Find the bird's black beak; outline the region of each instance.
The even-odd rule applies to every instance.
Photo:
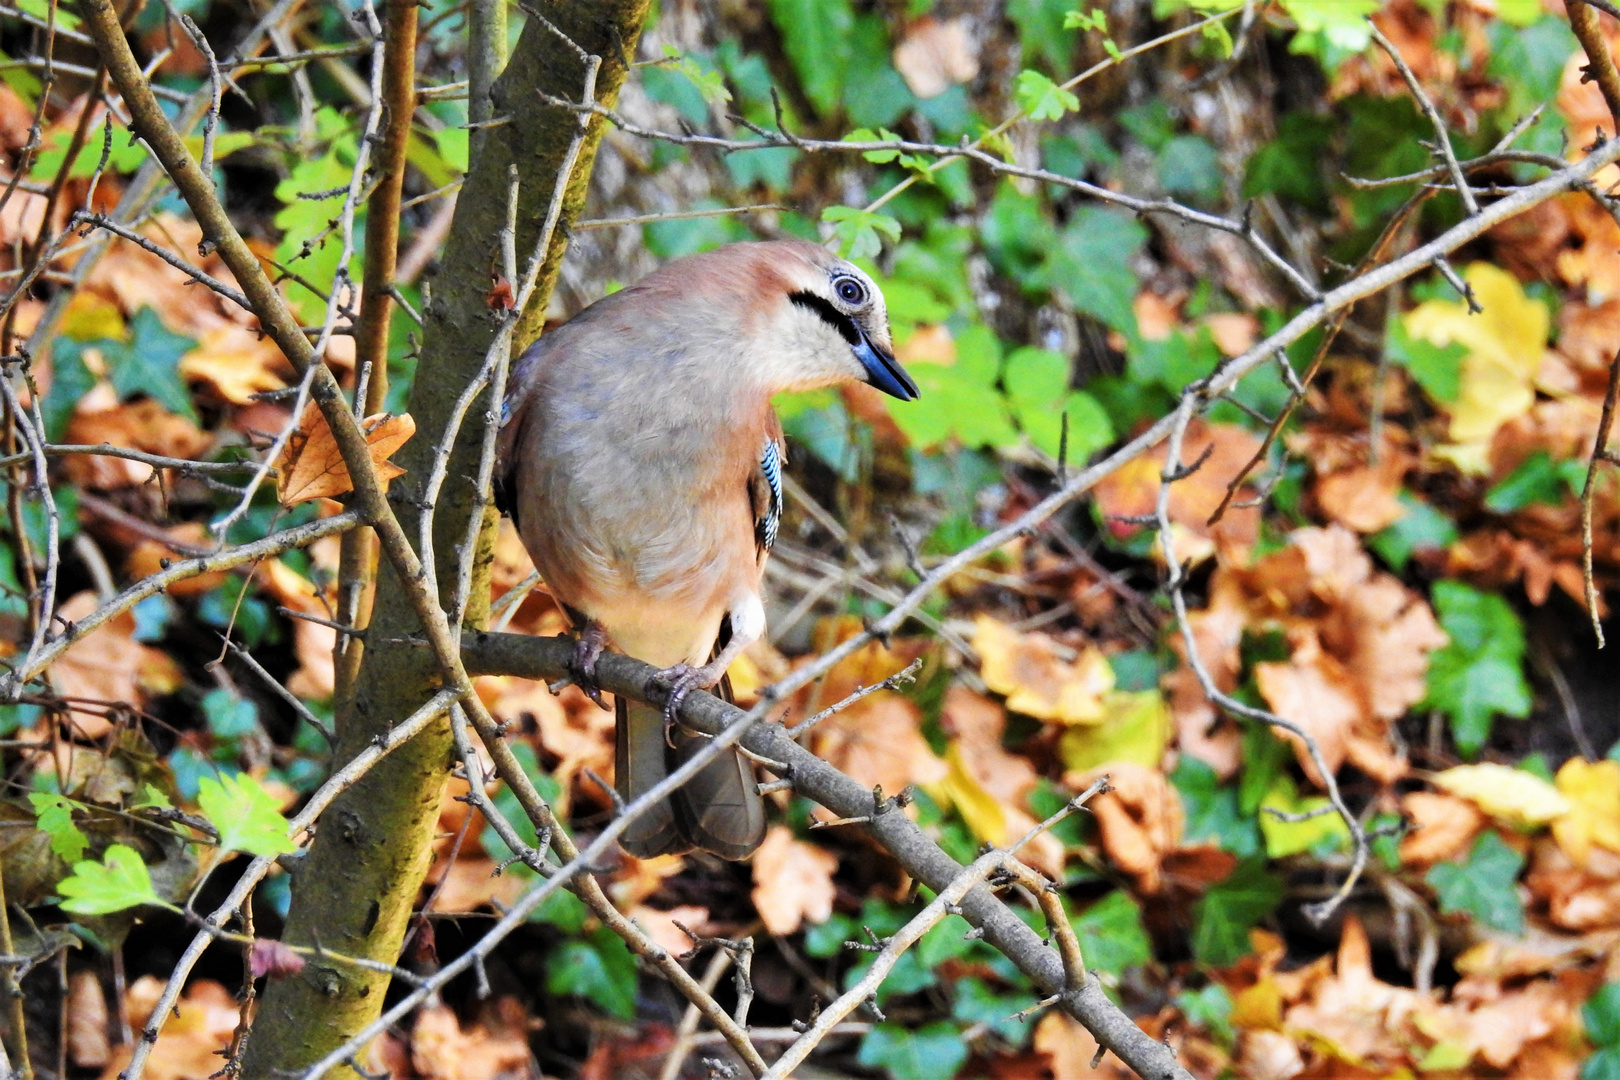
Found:
[[[858,335],[858,339],[851,347],[867,373],[867,382],[883,392],[903,401],[914,401],[920,396],[919,388],[892,353],[875,344],[863,330]]]

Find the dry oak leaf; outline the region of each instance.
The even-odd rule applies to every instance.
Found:
[[[1098,1042],[1087,1029],[1059,1008],[1047,1013],[1036,1026],[1033,1038],[1034,1050],[1050,1059],[1050,1075],[1057,1080],[1127,1080],[1136,1076],[1112,1055],[1103,1055],[1102,1059],[1094,1068],[1092,1062],[1098,1055]]]
[[[295,653],[301,666],[286,682],[287,689],[301,697],[318,700],[330,698],[334,690],[335,666],[333,651],[336,639],[336,631],[328,626],[302,619],[293,619]],[[331,610],[321,599],[314,585],[277,558],[260,563],[254,575],[264,590],[282,606],[323,619],[330,616]]]
[[[1436,774],[1431,778],[1434,785],[1454,795],[1469,799],[1488,815],[1511,826],[1542,826],[1571,812],[1572,806],[1568,798],[1554,785],[1527,771],[1489,762],[1455,767]]]
[[[1450,795],[1418,791],[1406,794],[1402,800],[1403,815],[1412,823],[1412,829],[1400,842],[1400,857],[1403,864],[1424,866],[1438,862],[1461,858],[1470,848],[1476,836],[1486,823],[1485,815],[1471,802]]]
[[[1615,853],[1620,853],[1620,762],[1605,759],[1594,763],[1577,757],[1569,760],[1561,767],[1556,777],[1557,790],[1567,799],[1569,810],[1552,822],[1552,836],[1575,865],[1584,868],[1588,863],[1592,845],[1596,844]]]
[[[921,713],[913,702],[886,691],[869,696],[822,722],[813,731],[817,754],[868,788],[880,786],[886,794],[898,793],[909,784],[926,785],[944,779],[948,771],[947,763],[935,754],[920,732]]]
[[[1207,763],[1223,780],[1234,776],[1241,762],[1242,732],[1233,721],[1215,709],[1187,657],[1186,635],[1172,634],[1169,642],[1182,662],[1161,680],[1172,710],[1179,749]],[[1190,612],[1185,624],[1191,635],[1199,657],[1216,689],[1227,694],[1235,688],[1240,667],[1240,646],[1248,621],[1248,601],[1238,576],[1225,566],[1217,566],[1210,583],[1208,604],[1203,610]]]
[[[64,698],[110,704],[123,703],[140,704],[143,690],[156,694],[171,693],[183,680],[178,668],[168,654],[134,641],[135,617],[127,611],[114,616],[65,650],[49,668],[49,677],[57,693]],[[73,595],[57,607],[56,616],[68,624],[83,619],[99,608],[99,598],[90,590]],[[75,711],[73,717],[76,732],[86,739],[98,739],[113,728],[111,719]]]
[[[528,1075],[530,1058],[525,1019],[522,1007],[510,998],[497,1003],[495,1011],[502,1022],[491,1028],[477,1022],[464,1029],[451,1007],[441,1004],[425,1007],[417,1015],[411,1041],[411,1063],[418,1077],[424,1080],[490,1080],[511,1074]]]
[[[796,932],[805,922],[822,923],[830,917],[836,892],[832,878],[838,867],[838,856],[820,847],[797,840],[787,826],[775,825],[770,827],[762,844],[753,857],[753,903],[767,930],[774,935],[784,936]]]
[[[989,689],[1007,696],[1007,709],[1036,718],[1071,724],[1099,724],[1106,716],[1102,698],[1113,687],[1115,680],[1111,665],[1096,646],[1088,646],[1078,654],[1041,632],[1019,632],[986,615],[978,615],[971,644],[981,660],[981,675]]]
[[[1161,885],[1160,865],[1165,856],[1180,846],[1184,823],[1184,811],[1179,795],[1161,771],[1139,765],[1121,763],[1079,774],[1065,773],[1064,783],[1076,791],[1083,790],[1100,775],[1107,773],[1113,790],[1092,799],[1086,806],[1097,819],[1103,850],[1116,867],[1136,878],[1142,893],[1155,894]]]
[[[1532,846],[1531,868],[1524,881],[1532,894],[1545,902],[1548,919],[1558,928],[1583,933],[1620,930],[1620,856],[1600,847],[1590,847],[1585,867],[1577,867],[1560,846],[1543,840]]]
[[[1257,437],[1239,425],[1194,421],[1188,428],[1183,447],[1183,464],[1203,461],[1196,470],[1170,487],[1169,516],[1176,533],[1176,554],[1182,559],[1201,560],[1222,545],[1241,547],[1251,544],[1258,534],[1259,507],[1230,506],[1219,523],[1211,527],[1208,521],[1225,497],[1228,487],[1248,468],[1260,446]],[[1095,490],[1097,506],[1106,518],[1138,517],[1154,513],[1168,451],[1163,444],[1101,480]],[[1113,520],[1109,527],[1121,538],[1132,536],[1145,526]],[[1249,483],[1244,483],[1233,503],[1241,502],[1254,495]]]
[[[1317,979],[1308,989],[1306,999],[1284,1013],[1284,1030],[1299,1040],[1308,1041],[1314,1050],[1350,1063],[1385,1070],[1381,1076],[1406,1063],[1407,1040],[1400,1036],[1414,1008],[1426,999],[1415,991],[1383,983],[1373,975],[1369,942],[1358,916],[1346,915],[1333,975]]]
[[[232,993],[213,980],[200,979],[191,983],[175,1006],[149,1055],[143,1075],[147,1080],[207,1080],[219,1071],[222,1060],[218,1053],[227,1047],[240,1019],[240,1006]],[[144,1028],[162,992],[163,980],[145,974],[127,989],[125,999],[132,1026],[138,1031]],[[114,1048],[110,1060],[101,1075],[102,1080],[115,1080],[131,1059],[132,1047],[126,1044]]]
[[[287,385],[285,376],[292,370],[274,342],[246,327],[232,323],[224,323],[203,333],[197,347],[179,360],[178,371],[183,378],[207,383],[221,399],[236,405],[245,405],[251,402],[254,394],[281,389]]]
[[[353,484],[334,437],[318,405],[310,403],[278,463],[278,498],[285,508],[320,498],[328,498],[351,491]],[[415,421],[408,415],[374,414],[363,422],[371,460],[378,479],[383,484],[407,471],[387,459],[415,434]]]
[[[76,411],[69,421],[66,441],[86,445],[110,444],[118,447],[187,460],[199,458],[209,447],[213,440],[188,419],[171,413],[155,400],[146,399],[96,411]],[[88,488],[110,490],[141,485],[150,480],[155,470],[150,465],[125,459],[95,455],[71,455],[63,463],[64,472],[76,485]]]
[[[469,856],[464,849],[454,862],[440,861],[430,867],[426,880],[427,885],[438,890],[434,903],[434,912],[453,914],[488,909],[503,911],[509,909],[525,891],[526,883],[518,875],[498,872],[498,863],[487,857]]]
[[[1303,626],[1288,634],[1291,651],[1289,661],[1256,663],[1254,671],[1256,684],[1272,711],[1295,725],[1315,742],[1325,770],[1334,774],[1347,759],[1382,782],[1391,782],[1405,772],[1405,761],[1396,755],[1389,741],[1387,725],[1369,715],[1359,688],[1338,659],[1323,651],[1315,631]],[[1294,745],[1300,766],[1316,786],[1325,786],[1305,739],[1291,732],[1279,731],[1280,736]]]

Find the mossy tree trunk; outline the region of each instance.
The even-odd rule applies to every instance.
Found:
[[[491,92],[493,116],[507,121],[485,130],[460,196],[455,221],[424,318],[423,347],[409,405],[418,433],[394,459],[410,472],[394,482],[389,496],[408,535],[419,534],[419,495],[458,394],[475,378],[500,327],[487,302],[493,267],[498,269],[512,164],[520,177],[516,243],[520,265],[537,243],[560,165],[578,126],[574,113],[542,105],[541,93],[579,100],[586,68],[573,47],[532,18]],[[316,839],[296,873],[285,941],[390,963],[396,961],[425,872],[442,792],[451,764],[449,726],[441,722],[389,756],[323,814]],[[309,1066],[379,1016],[388,976],[334,963],[311,962],[300,976],[267,986],[243,1066],[249,1080],[272,1080]],[[335,760],[342,762],[424,702],[438,686],[433,652],[412,642],[420,630],[402,584],[385,562],[379,576],[363,662],[353,696],[339,711]],[[648,10],[648,0],[560,0],[544,7],[556,28],[602,62],[596,85],[597,101],[613,104]],[[487,511],[473,483],[486,416],[499,410],[484,399],[475,404],[458,437],[434,514],[434,546],[443,603],[448,605],[470,519]],[[565,195],[561,224],[546,255],[530,310],[544,312],[566,247],[566,228],[582,207],[602,121],[592,124]],[[467,622],[480,625],[488,608],[487,584],[474,588]]]

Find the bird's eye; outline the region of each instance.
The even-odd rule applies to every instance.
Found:
[[[846,304],[852,306],[859,306],[867,300],[867,292],[863,284],[852,277],[843,277],[836,280],[834,285],[838,298]]]

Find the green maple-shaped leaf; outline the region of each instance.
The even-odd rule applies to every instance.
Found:
[[[205,777],[200,781],[198,802],[204,814],[219,832],[219,846],[222,851],[240,851],[262,857],[272,857],[297,850],[287,834],[287,822],[280,812],[275,801],[256,780],[244,774],[219,777]]]
[[[57,890],[65,899],[59,904],[64,910],[74,914],[89,915],[107,914],[146,904],[163,904],[153,887],[147,868],[138,852],[123,844],[113,844],[105,851],[102,862],[80,861],[73,867],[73,873],[58,884]]]
[[[1466,863],[1444,862],[1436,864],[1424,879],[1436,890],[1443,913],[1465,912],[1485,926],[1516,935],[1521,934],[1524,928],[1523,907],[1516,888],[1516,881],[1525,861],[1523,856],[1508,846],[1495,832],[1487,831],[1476,840]]]
[[[28,795],[36,814],[38,827],[50,837],[52,851],[66,862],[73,863],[81,859],[89,845],[88,838],[75,824],[72,817],[73,803],[62,796],[52,793],[36,793]]]
[[[1079,99],[1072,91],[1065,89],[1040,72],[1026,69],[1020,72],[1015,85],[1015,95],[1018,105],[1031,119],[1036,121],[1061,119],[1066,113],[1077,110],[1079,106]]]

